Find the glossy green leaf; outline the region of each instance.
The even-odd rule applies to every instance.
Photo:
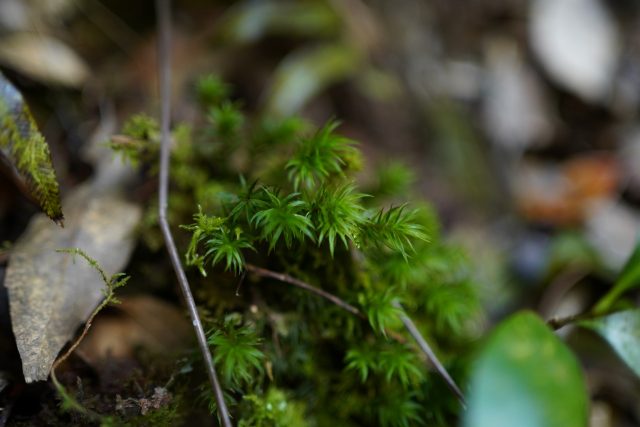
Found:
[[[0,160],[5,160],[11,169],[17,182],[24,185],[39,204],[48,217],[61,224],[63,218],[59,193],[59,188],[47,143],[39,131],[23,98],[19,91],[0,73]]]
[[[610,309],[623,293],[640,285],[640,242],[638,242],[633,252],[627,261],[614,286],[596,305],[593,312],[600,313],[605,313]]]
[[[330,86],[355,74],[358,70],[362,61],[362,54],[352,47],[342,44],[325,44],[316,47],[295,52],[289,55],[280,65],[276,71],[267,96],[266,110],[275,115],[290,115],[297,111],[316,95]]]
[[[583,427],[587,425],[587,412],[588,399],[582,374],[576,359],[567,347],[561,342],[538,316],[528,311],[514,315],[503,322],[494,330],[480,354],[472,373],[468,407],[463,423],[463,427]]]
[[[603,337],[611,346],[625,363],[640,377],[640,309],[633,309],[620,312],[593,320],[581,322],[580,325],[586,327],[595,331]]]

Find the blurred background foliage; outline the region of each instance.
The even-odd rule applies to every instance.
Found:
[[[218,111],[231,133],[235,127],[233,109],[241,106],[248,114],[276,118],[299,114],[310,123],[320,124],[334,117],[342,122],[341,132],[357,141],[374,171],[360,173],[359,180],[392,202],[404,199],[401,190],[409,187],[432,202],[443,224],[441,233],[471,265],[475,286],[488,320],[476,326],[478,336],[515,310],[528,307],[547,319],[583,312],[609,291],[635,245],[640,221],[640,120],[640,4],[631,0],[313,0],[217,1],[185,0],[174,2],[173,69],[174,114],[176,121],[197,122],[194,84],[199,76],[213,72],[223,77],[231,86],[198,91],[214,98],[229,95],[233,102]],[[90,141],[104,141],[135,113],[158,111],[155,49],[157,37],[153,2],[113,0],[1,0],[0,5],[0,68],[24,95],[50,147],[63,194],[92,175],[96,153]],[[586,328],[565,327],[560,332],[581,360],[591,401],[590,424],[595,427],[640,425],[638,380],[593,331],[613,327],[607,322]],[[37,211],[7,174],[0,174],[0,241],[11,243],[23,232],[30,216]],[[144,288],[167,294],[159,285],[170,271],[164,267],[144,272]],[[276,388],[244,403],[260,409],[284,397]],[[159,235],[144,233],[145,248],[139,248],[133,259],[162,248]],[[437,320],[433,328],[447,331],[447,323],[463,322],[467,313],[452,310],[449,317]],[[433,274],[447,275],[446,263],[439,267],[437,253],[431,258]],[[6,308],[0,304],[3,334],[7,335]],[[436,310],[439,296],[436,289],[427,302]],[[143,197],[153,191],[153,184],[135,190]],[[637,307],[638,295],[632,293],[626,303]],[[292,408],[287,416],[298,420],[300,408]],[[245,160],[237,157],[227,159],[235,167]],[[190,216],[191,205],[174,215]],[[306,126],[302,121],[289,124],[297,130]],[[156,222],[151,209],[145,223]]]

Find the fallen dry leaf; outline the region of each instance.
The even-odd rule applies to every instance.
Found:
[[[574,225],[583,222],[588,215],[587,213],[593,203],[611,197],[616,191],[620,178],[618,163],[614,157],[604,154],[594,154],[577,157],[561,165],[526,162],[519,167],[515,181],[514,193],[519,211],[530,221],[559,225]]]
[[[50,222],[44,215],[35,216],[26,231],[14,246],[8,266],[5,282],[9,295],[10,311],[13,329],[21,359],[26,382],[45,380],[58,353],[103,297],[102,291],[104,284],[95,270],[81,259],[76,260],[68,253],[57,253],[55,249],[78,247],[97,260],[108,274],[118,272],[128,261],[134,242],[131,238],[131,233],[141,217],[141,209],[136,204],[126,201],[119,193],[95,186],[85,185],[75,190],[63,203],[67,217],[67,227],[63,229]]]
[[[153,352],[163,352],[172,351],[180,348],[192,338],[191,327],[181,310],[175,306],[153,297],[144,296],[121,297],[121,304],[115,306],[113,312],[100,315],[94,321],[91,329],[80,345],[78,351],[85,361],[95,366],[102,360],[109,358],[125,358],[134,356],[134,351],[138,348],[144,348]]]

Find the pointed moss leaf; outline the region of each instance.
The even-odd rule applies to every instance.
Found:
[[[86,185],[77,189],[65,199],[68,226],[64,228],[56,227],[43,214],[33,217],[28,228],[13,247],[6,274],[5,285],[8,290],[11,321],[21,359],[26,382],[45,380],[58,353],[103,298],[104,282],[91,265],[81,260],[74,261],[72,254],[55,252],[62,248],[80,248],[92,255],[106,272],[111,273],[120,270],[128,260],[134,244],[132,233],[141,216],[141,208],[116,194],[97,190],[94,186]]]
[[[472,376],[467,410],[463,423],[463,427],[582,427],[587,425],[588,400],[581,370],[573,354],[553,333],[539,317],[529,312],[522,312],[512,316],[500,324],[490,336],[476,363]]]
[[[0,73],[0,158],[4,158],[10,165],[18,182],[25,185],[44,211],[52,220],[61,223],[63,219],[59,193],[59,188],[47,143],[39,131],[20,92]]]
[[[610,309],[623,293],[640,285],[640,241],[637,242],[633,252],[627,261],[614,286],[596,305],[594,309],[595,313],[605,313]]]
[[[611,346],[625,363],[640,377],[640,309],[633,309],[620,312],[613,314],[594,320],[581,322],[580,325],[586,327],[595,331],[603,337]]]
[[[250,383],[256,373],[261,373],[263,368],[262,363],[265,356],[260,349],[261,341],[252,326],[242,326],[226,324],[224,328],[209,332],[208,343],[215,347],[214,362],[221,368],[222,376],[224,383],[231,386],[238,386],[244,383]]]
[[[355,142],[345,137],[336,134],[335,131],[340,123],[330,120],[325,126],[320,129],[312,136],[301,141],[296,151],[286,166],[289,179],[296,189],[303,188],[313,188],[319,183],[323,183],[330,175],[335,174],[341,175],[348,165],[348,161],[357,151],[353,146]]]
[[[355,240],[358,233],[360,225],[365,221],[364,212],[361,202],[364,195],[356,192],[354,184],[344,184],[334,188],[322,187],[318,192],[315,203],[316,228],[318,232],[318,243],[322,243],[325,238],[328,242],[331,256],[333,256],[336,242],[339,239],[347,249],[348,247],[348,240]]]
[[[358,373],[362,383],[363,383],[367,380],[370,371],[376,371],[378,367],[377,353],[373,349],[364,347],[366,348],[357,348],[349,350],[345,356],[346,368],[348,370],[356,371]]]
[[[301,241],[306,237],[313,241],[315,238],[313,232],[313,226],[309,217],[305,214],[306,208],[305,202],[299,199],[299,193],[293,193],[286,196],[280,196],[278,193],[266,188],[264,190],[266,198],[263,209],[255,213],[251,219],[251,222],[261,229],[261,233],[264,239],[269,242],[270,249],[273,249],[277,243],[282,238],[285,242],[286,246],[290,248],[294,241]]]
[[[406,205],[402,205],[385,209],[378,210],[362,230],[362,238],[373,246],[378,246],[383,245],[396,252],[400,253],[407,260],[410,253],[414,252],[414,243],[420,241],[425,242],[429,240],[424,227],[415,220],[416,216],[419,214],[419,210],[406,211]]]

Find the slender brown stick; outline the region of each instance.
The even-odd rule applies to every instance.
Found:
[[[393,304],[401,310],[400,318],[403,324],[412,337],[417,342],[419,348],[434,367],[438,373],[444,380],[447,385],[459,400],[465,410],[466,404],[464,396],[460,389],[453,380],[410,318],[405,314],[404,310],[399,303]],[[336,296],[296,278],[286,274],[276,272],[250,264],[245,264],[246,270],[263,277],[268,277],[306,290],[322,297],[328,300],[347,311],[363,319],[367,318],[360,310],[344,301]],[[392,331],[386,331],[391,337],[403,343],[405,339]]]
[[[286,274],[276,272],[249,264],[245,265],[246,270],[251,272],[260,276],[272,278],[279,281],[290,284],[308,291],[324,298],[347,311],[359,317],[364,318],[365,316],[355,307],[349,304],[336,296],[296,278],[293,277]]]
[[[159,221],[166,246],[194,327],[217,405],[219,417],[224,427],[232,426],[222,390],[216,372],[212,356],[198,312],[171,233],[167,219],[169,164],[171,99],[170,101],[171,83],[170,56],[171,26],[170,0],[156,0],[157,19],[159,24],[159,63],[161,106],[161,144],[159,182]]]
[[[311,285],[301,280],[287,274],[277,272],[259,267],[251,264],[245,264],[245,269],[262,277],[268,277],[300,288],[306,290],[330,301],[339,307],[364,320],[367,320],[366,316],[357,308],[353,306],[336,296],[321,289]],[[406,343],[406,339],[401,335],[394,331],[385,330],[384,333],[400,343]]]
[[[607,312],[600,313],[592,311],[570,315],[565,317],[557,318],[552,318],[547,321],[547,325],[551,328],[555,330],[561,329],[561,328],[570,324],[580,322],[580,321],[596,319],[611,313]]]

